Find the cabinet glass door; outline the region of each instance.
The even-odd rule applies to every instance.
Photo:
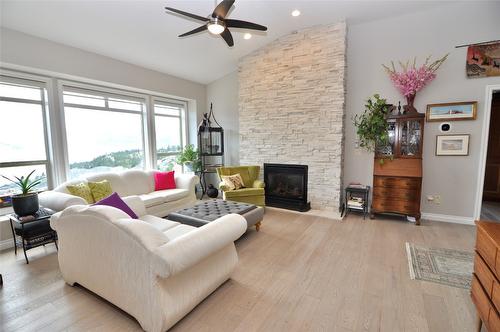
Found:
[[[378,156],[390,156],[395,154],[396,138],[397,134],[396,129],[397,128],[395,120],[388,120],[388,143],[385,145],[379,145],[377,146],[377,150],[376,152]]]
[[[400,131],[400,155],[403,157],[420,157],[421,145],[421,121],[417,119],[405,120],[401,122]]]

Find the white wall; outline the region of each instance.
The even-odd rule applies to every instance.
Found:
[[[471,134],[470,155],[465,157],[435,157],[435,140],[439,132],[439,123],[426,123],[424,135],[424,170],[422,200],[422,212],[466,217],[473,218],[478,163],[484,108],[485,87],[489,84],[500,84],[500,77],[468,79],[465,73],[466,48],[455,49],[456,45],[498,39],[500,30],[500,2],[482,3],[478,2],[447,5],[432,10],[348,27],[348,81],[344,179],[345,185],[354,180],[368,184],[372,184],[373,155],[354,148],[356,136],[351,117],[364,110],[364,100],[375,93],[379,93],[391,103],[405,100],[392,85],[380,64],[388,64],[392,60],[412,59],[416,55],[421,62],[431,53],[436,59],[450,52],[449,58],[439,70],[436,79],[416,95],[415,107],[421,112],[425,112],[427,104],[434,103],[478,100],[478,116],[476,121],[453,121],[451,133]],[[430,204],[424,199],[427,194],[440,194],[442,198],[441,205]]]

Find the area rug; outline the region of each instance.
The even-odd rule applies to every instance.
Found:
[[[459,288],[470,289],[473,269],[473,252],[439,248],[429,248],[406,243],[406,249],[408,258],[409,270],[411,279],[421,280],[433,282]]]

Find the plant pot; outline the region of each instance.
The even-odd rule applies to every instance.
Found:
[[[193,163],[191,162],[185,162],[184,165],[185,171],[188,172],[193,172]]]
[[[15,213],[19,216],[26,216],[35,214],[39,210],[39,206],[38,193],[30,193],[25,195],[16,195],[12,196],[12,205]]]
[[[209,184],[207,191],[207,195],[211,198],[217,198],[219,194],[218,188],[217,190],[212,184]]]

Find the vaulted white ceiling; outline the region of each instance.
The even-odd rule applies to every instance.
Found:
[[[427,9],[446,2],[422,1],[274,1],[237,0],[229,15],[230,18],[251,21],[268,27],[267,33],[252,33],[253,37],[247,41],[243,39],[244,31],[232,30],[235,43],[234,48],[229,48],[221,38],[211,35],[206,32],[180,39],[176,36],[195,28],[199,23],[166,13],[164,7],[169,6],[204,16],[210,14],[215,6],[215,1],[74,1],[8,1],[0,0],[0,25],[12,29],[155,70],[201,83],[208,83],[235,70],[239,58],[291,31],[314,25],[337,22],[346,19],[351,25]],[[298,17],[292,17],[291,12],[298,8],[302,14]]]

